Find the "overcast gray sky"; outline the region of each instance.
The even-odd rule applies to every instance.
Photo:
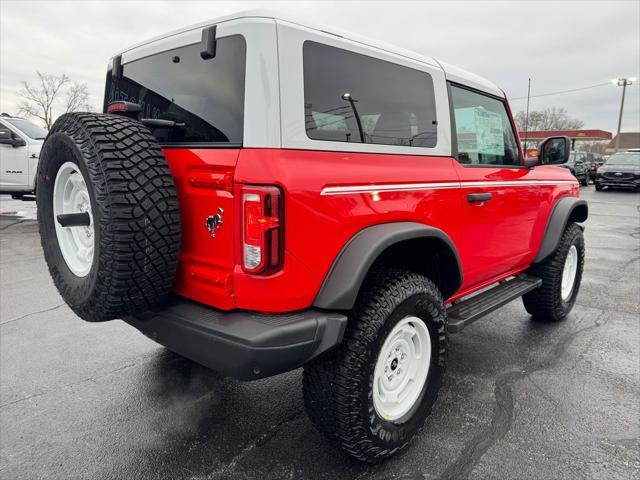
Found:
[[[527,78],[532,77],[532,96],[601,84],[620,76],[640,76],[640,1],[603,1],[529,2],[490,2],[486,1],[412,2],[269,2],[269,8],[313,22],[351,31],[438,58],[489,78],[503,88],[512,99],[513,111],[524,109],[527,86]],[[0,110],[15,114],[21,80],[33,80],[36,70],[58,74],[64,72],[73,79],[88,82],[92,102],[96,110],[101,108],[107,62],[112,53],[122,48],[167,31],[237,11],[267,6],[261,2],[101,1],[96,2],[0,0]],[[566,108],[571,116],[584,121],[585,127],[616,132],[622,88],[609,84],[571,93],[531,98],[531,110],[554,106]],[[640,131],[640,88],[637,83],[628,88],[622,131]]]

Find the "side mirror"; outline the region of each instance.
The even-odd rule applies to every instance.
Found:
[[[561,164],[566,162],[570,159],[571,140],[569,137],[563,136],[557,137],[548,137],[540,144],[538,158],[540,164]]]
[[[12,132],[10,130],[6,129],[0,129],[0,144],[13,144],[12,136]]]
[[[0,129],[0,144],[6,144],[10,145],[15,148],[16,147],[25,146],[26,142],[21,138],[17,136],[11,131],[7,129]]]

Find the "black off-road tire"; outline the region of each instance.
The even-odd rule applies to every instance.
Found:
[[[62,297],[77,315],[88,321],[104,321],[142,312],[164,299],[171,289],[176,273],[181,233],[179,211],[175,187],[170,169],[156,140],[144,125],[132,119],[108,114],[72,113],[61,116],[55,123],[46,139],[40,157],[37,181],[38,222],[44,255],[52,278]],[[53,207],[53,190],[57,172],[65,161],[75,163],[84,178],[90,200],[94,229],[94,252],[89,274],[79,277],[72,272],[63,258],[56,234]]]
[[[595,190],[598,191],[602,191],[604,187],[597,182],[593,182],[595,183]]]
[[[579,291],[584,265],[585,248],[583,230],[575,223],[569,222],[555,251],[541,263],[531,268],[529,273],[542,279],[543,283],[540,287],[524,295],[523,300],[526,311],[539,320],[554,322],[562,321],[569,313],[573,307]],[[578,264],[573,288],[567,300],[563,300],[561,293],[562,276],[566,258],[572,245],[576,246],[578,257]]]
[[[406,448],[412,438],[423,424],[436,400],[446,367],[448,344],[446,312],[441,294],[435,285],[425,277],[414,273],[384,267],[371,274],[363,287],[351,316],[341,346],[304,367],[303,390],[306,410],[314,426],[337,446],[358,460],[373,463],[380,461]],[[409,413],[396,421],[387,421],[380,417],[373,406],[372,387],[374,370],[379,352],[388,334],[399,321],[409,315],[418,316],[427,325],[431,339],[431,363],[427,379],[418,399]]]
[[[580,184],[583,186],[588,186],[589,182],[589,178],[588,175],[586,175],[583,180],[580,181]]]

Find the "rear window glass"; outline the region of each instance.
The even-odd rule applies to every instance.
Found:
[[[200,56],[200,44],[189,45],[146,57],[123,65],[123,78],[117,79],[108,73],[104,107],[113,101],[122,100],[141,104],[143,118],[165,119],[183,123],[185,127],[155,128],[153,133],[162,143],[185,143],[218,142],[241,143],[243,136],[243,124],[246,46],[243,36],[236,35],[217,39],[216,55],[213,59],[203,60]]]
[[[435,147],[437,140],[437,126],[433,82],[431,76],[427,73],[375,58],[314,42],[306,41],[303,47],[305,114],[305,124],[308,137],[315,140],[421,147]]]

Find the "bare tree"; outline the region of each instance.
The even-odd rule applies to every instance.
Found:
[[[515,119],[518,130],[522,132],[526,130],[531,131],[560,130],[571,130],[580,129],[584,124],[582,121],[569,117],[566,109],[562,108],[551,107],[544,110],[529,112],[529,117],[527,122],[525,112],[521,111],[516,114]]]
[[[66,103],[64,112],[67,113],[77,111],[90,111],[91,107],[88,102],[89,94],[88,85],[84,82],[73,82],[66,92]]]
[[[82,109],[91,110],[88,100],[89,95],[87,83],[81,82],[74,82],[65,74],[59,75],[37,72],[38,84],[34,85],[22,80],[22,88],[18,93],[23,99],[18,105],[18,114],[37,118],[43,121],[47,129],[51,129],[54,119],[55,111],[62,111],[66,113]],[[66,88],[66,94],[61,99],[61,95]]]
[[[609,139],[604,141],[581,142],[579,145],[576,145],[576,150],[580,151],[597,153],[604,154],[609,143]]]

